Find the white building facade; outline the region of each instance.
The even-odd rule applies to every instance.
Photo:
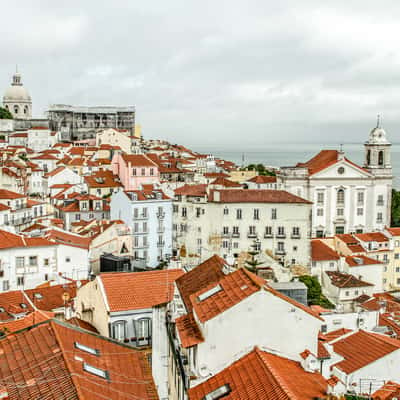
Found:
[[[322,237],[337,234],[354,232],[358,233],[381,230],[390,225],[390,217],[392,182],[392,172],[390,156],[390,144],[386,137],[386,133],[379,125],[371,131],[368,140],[365,144],[365,161],[362,167],[357,165],[346,158],[343,151],[329,150],[323,150],[312,159],[304,163],[299,163],[293,167],[282,167],[277,179],[285,190],[307,199],[314,203],[312,218],[313,222],[312,231],[313,236]]]

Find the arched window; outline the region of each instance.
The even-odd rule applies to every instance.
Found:
[[[9,106],[7,105],[5,105],[5,107],[8,111],[9,110]]]
[[[344,204],[344,193],[345,195],[344,189],[338,189],[337,194],[337,203],[340,204]]]
[[[126,338],[126,321],[121,320],[113,323],[112,324],[112,337],[117,340],[122,341]]]
[[[383,151],[379,151],[378,156],[378,165],[382,166],[384,163],[384,153]]]
[[[151,319],[149,318],[142,318],[134,321],[134,325],[136,340],[138,346],[145,346],[150,344],[151,342]]]
[[[17,114],[18,114],[19,110],[19,109],[18,105],[15,105],[14,108],[14,113]]]
[[[27,115],[28,113],[28,106],[25,106],[24,109],[24,114]]]
[[[368,150],[367,152],[367,156],[366,161],[367,165],[369,165],[371,160],[371,150]]]

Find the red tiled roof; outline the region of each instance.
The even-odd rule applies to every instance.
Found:
[[[22,236],[23,235],[17,235],[0,229],[0,249],[7,249],[21,247],[32,247],[51,246],[55,244],[44,238],[40,237],[31,238]]]
[[[340,258],[339,254],[333,249],[322,241],[323,240],[316,240],[316,239],[311,241],[311,246],[312,260],[315,261],[337,260],[341,259]]]
[[[338,160],[338,156],[339,152],[336,150],[322,150],[316,155],[312,158],[306,162],[302,163],[299,163],[295,166],[300,167],[304,167],[308,169],[310,175],[314,174],[326,168],[331,165],[335,164]]]
[[[25,198],[26,196],[22,194],[18,193],[8,190],[4,189],[0,189],[0,199],[16,199]]]
[[[285,191],[281,190],[253,189],[226,189],[222,190],[210,190],[209,202],[232,203],[288,203],[313,204],[309,201]],[[217,192],[219,195],[219,201],[217,197]]]
[[[122,154],[121,156],[125,163],[129,163],[133,166],[144,167],[148,166],[149,167],[157,167],[157,164],[154,162],[148,157],[144,155],[136,154],[135,155],[131,154]]]
[[[361,253],[365,252],[365,249],[361,246],[363,245],[359,244],[354,245],[348,244],[347,246],[349,250],[353,253]]]
[[[339,328],[339,329],[325,333],[323,336],[325,340],[325,341],[329,342],[334,340],[351,332],[353,331],[350,329],[343,328]]]
[[[340,239],[342,241],[348,245],[358,245],[359,243],[357,239],[351,234],[337,234],[336,237]]]
[[[139,309],[146,309],[151,307],[169,302],[172,298],[174,289],[174,283],[176,279],[183,275],[184,271],[177,269],[161,270],[141,272],[125,273],[114,273],[100,274],[99,278],[103,284],[110,311],[114,312],[119,311]]]
[[[355,267],[365,265],[373,265],[382,264],[382,262],[378,260],[362,255],[359,255],[357,256],[349,256],[345,257],[345,260],[347,264],[351,267]]]
[[[175,189],[175,195],[180,195],[191,196],[202,197],[206,195],[207,194],[206,190],[207,186],[207,184],[202,184],[192,185],[186,184],[181,187]]]
[[[326,271],[326,273],[330,279],[332,284],[333,285],[339,288],[347,288],[360,287],[373,286],[372,284],[361,280],[350,274],[343,273],[336,271]]]
[[[218,185],[226,187],[242,187],[242,185],[238,183],[227,179],[222,177],[219,177],[214,180],[214,181],[209,184],[212,185]]]
[[[390,227],[392,228],[387,228],[388,231],[394,236],[400,236],[400,227],[396,228],[398,227]]]
[[[316,398],[326,398],[327,381],[318,373],[306,372],[299,363],[255,348],[254,350],[204,382],[194,387],[189,390],[189,400],[203,400],[207,394],[228,383],[231,392],[222,398],[227,400],[258,400],[262,399],[291,400],[308,400]]]
[[[377,400],[391,400],[395,398],[399,398],[400,396],[400,384],[397,383],[392,381],[387,381],[379,390],[375,391],[372,395],[372,399]]]
[[[323,359],[330,358],[331,355],[325,347],[322,341],[320,340],[318,340],[317,356],[319,359]]]
[[[45,178],[54,176],[56,175],[65,169],[65,167],[64,166],[60,166],[49,172],[44,175]]]
[[[335,353],[341,355],[345,359],[333,365],[348,374],[352,373],[381,358],[395,351],[400,349],[400,341],[396,339],[392,339],[387,336],[361,330],[332,344]]]
[[[195,293],[211,284],[215,283],[225,276],[223,272],[223,268],[227,261],[216,255],[214,255],[176,280],[176,284],[188,312],[192,310],[192,304],[190,300],[190,296]]]
[[[46,236],[48,239],[64,245],[83,248],[84,249],[88,249],[90,245],[92,239],[81,236],[77,234],[68,233],[68,232],[52,229],[46,232]]]
[[[195,320],[193,313],[191,312],[187,314],[180,317],[175,320],[176,326],[181,343],[184,348],[191,347],[200,343],[204,341],[203,336]]]
[[[112,171],[106,170],[108,171],[98,171],[89,176],[85,176],[84,179],[89,188],[99,188],[106,187],[104,188],[118,187],[122,186],[119,180],[118,176],[114,175]]]
[[[248,182],[252,182],[257,184],[276,183],[277,179],[276,176],[270,176],[258,175],[248,180]]]
[[[380,232],[370,232],[372,233],[367,233],[355,234],[354,236],[360,240],[366,242],[374,241],[377,242],[385,242],[389,241],[389,238],[382,233]]]
[[[220,178],[218,177],[227,178],[231,177],[227,174],[220,172],[211,172],[209,173],[204,173],[204,177],[209,178]]]
[[[0,204],[0,212],[3,211],[11,210],[9,209],[11,208],[1,203]]]
[[[0,380],[5,381],[4,386],[8,393],[10,399],[29,400],[43,398],[76,400],[81,399],[96,399],[103,398],[117,400],[141,399],[146,400],[158,398],[145,353],[123,345],[111,340],[56,320],[50,320],[36,325],[30,328],[7,336],[0,342]],[[99,369],[107,371],[107,376],[102,378],[83,369],[84,363]],[[93,355],[76,347],[75,342],[97,350],[99,354]]]

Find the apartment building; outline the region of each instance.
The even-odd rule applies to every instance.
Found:
[[[128,191],[120,191],[112,195],[110,204],[112,220],[122,220],[131,230],[133,237],[133,248],[132,250],[134,266],[141,268],[147,267],[154,268],[158,266],[160,262],[169,258],[172,254],[172,199],[165,195],[163,191],[154,187],[153,185],[143,185],[141,189]]]
[[[298,264],[309,267],[310,260],[311,202],[287,192],[278,190],[234,189],[212,190],[206,185],[186,185],[175,190],[174,207],[174,220],[173,231],[175,252],[183,250],[197,262],[204,260],[212,255],[217,254],[225,258],[237,258],[241,252],[246,252],[255,245],[261,252],[273,257],[284,265]]]

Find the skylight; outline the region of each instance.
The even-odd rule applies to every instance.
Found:
[[[231,392],[231,389],[228,383],[224,385],[219,387],[213,391],[204,396],[202,400],[217,400],[227,395]]]
[[[37,299],[42,299],[43,298],[42,294],[38,293],[34,293],[34,297]]]
[[[217,293],[221,291],[222,289],[222,288],[219,284],[215,286],[207,291],[203,293],[198,296],[198,301],[203,301]]]
[[[23,309],[27,308],[27,305],[24,303],[20,303],[20,307]]]
[[[104,379],[108,379],[109,377],[108,371],[98,368],[86,363],[83,363],[83,370],[87,372],[102,378]]]
[[[88,346],[82,344],[78,342],[74,342],[75,348],[76,348],[80,350],[88,353],[94,355],[98,356],[100,353],[98,349],[95,349]]]

